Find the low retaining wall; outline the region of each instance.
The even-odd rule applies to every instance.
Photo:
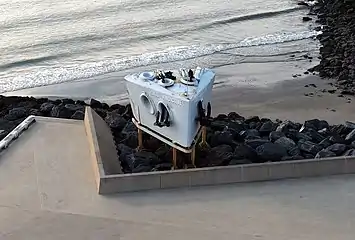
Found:
[[[94,171],[96,184],[99,192],[101,188],[101,178],[111,174],[122,174],[121,166],[118,160],[117,152],[110,128],[102,118],[93,110],[89,107],[86,107],[84,121],[85,129],[89,144],[91,157],[91,161]]]
[[[293,178],[312,177],[355,173],[355,157],[351,158],[335,158],[293,161],[256,164],[240,165],[220,167],[215,167],[195,169],[178,170],[161,172],[152,172],[133,174],[106,175],[100,177],[100,188],[99,193],[104,194],[146,190],[185,187],[190,187],[211,185],[265,181]]]
[[[152,172],[128,174],[109,174],[105,167],[115,163],[115,168],[119,164],[116,149],[113,150],[111,145],[114,143],[111,133],[106,131],[108,128],[102,126],[106,124],[91,108],[87,107],[85,115],[85,125],[92,154],[92,158],[93,168],[95,172],[97,186],[99,194],[107,194],[157,189],[203,186],[211,185],[265,181],[293,178],[314,177],[355,173],[355,157],[336,157],[330,158],[277,162],[217,167],[187,169],[159,172]]]

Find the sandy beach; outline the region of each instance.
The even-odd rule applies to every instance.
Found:
[[[232,110],[237,112],[244,116],[249,116],[254,115],[272,118],[287,119],[298,122],[302,122],[306,120],[315,118],[327,120],[331,123],[342,123],[346,120],[350,120],[354,121],[353,116],[353,104],[350,99],[355,99],[350,97],[338,97],[337,93],[332,94],[321,91],[324,89],[334,89],[330,84],[332,81],[323,80],[316,76],[310,76],[302,79],[285,81],[272,87],[258,88],[257,87],[251,88],[244,87],[244,88],[225,89],[214,92],[214,114],[227,112]],[[315,84],[317,88],[311,86],[304,87],[309,84]],[[313,92],[313,95],[305,96],[305,95]]]

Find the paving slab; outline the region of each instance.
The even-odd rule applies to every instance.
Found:
[[[24,209],[40,209],[39,194],[38,196],[37,177],[36,168],[34,160],[34,147],[35,143],[31,137],[39,130],[39,125],[33,125],[30,129],[23,133],[18,139],[11,143],[8,149],[5,150],[0,153],[0,205],[3,206],[20,207]]]

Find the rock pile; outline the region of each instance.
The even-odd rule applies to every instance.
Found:
[[[27,117],[30,115],[44,116],[48,116],[64,118],[84,119],[84,105],[80,101],[76,102],[72,100],[67,99],[52,101],[46,98],[41,98],[37,99],[32,97],[8,97],[0,96],[0,140],[2,139]]]
[[[106,117],[107,112],[115,110],[119,108],[122,109],[126,109],[126,106],[114,105],[110,106],[104,103],[101,103],[93,99],[88,103],[81,101],[76,101],[71,99],[51,100],[47,98],[19,97],[16,96],[12,97],[8,97],[0,96],[0,140],[2,139],[10,132],[27,117],[31,115],[71,119],[84,120],[85,105],[89,105],[97,111],[101,116]]]
[[[239,164],[247,164],[274,161],[299,160],[303,159],[333,157],[338,156],[355,156],[355,124],[349,122],[344,125],[329,125],[325,120],[311,119],[302,124],[286,121],[272,121],[266,118],[253,117],[245,118],[234,112],[225,115],[219,115],[212,121],[212,125],[208,129],[207,140],[211,148],[205,149],[197,148],[196,155],[196,167],[221,166]],[[144,136],[144,150],[139,152],[135,150],[137,146],[137,129],[131,121],[115,112],[107,116],[106,120],[110,125],[114,135],[121,164],[125,173],[149,171],[170,170],[171,166],[172,152],[170,147],[147,135]],[[178,167],[182,168],[190,163],[189,155],[180,153],[178,157]]]
[[[314,71],[319,72],[319,75],[324,78],[333,78],[337,79],[337,87],[342,90],[341,94],[348,95],[355,95],[355,14],[355,1],[349,0],[319,0],[317,4],[311,7],[311,14],[316,14],[318,18],[317,22],[322,25],[315,29],[324,32],[317,37],[322,45],[320,49],[320,64],[308,70],[312,72]]]

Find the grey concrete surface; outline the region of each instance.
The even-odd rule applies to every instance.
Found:
[[[97,194],[83,122],[77,121],[44,121],[38,121],[5,151],[0,155],[0,240],[74,239],[78,240],[85,239],[167,239],[171,240],[192,239],[291,240],[317,240],[330,239],[353,240],[355,235],[355,176],[349,175],[334,177],[245,184],[185,189],[165,190],[137,193],[103,196]]]

